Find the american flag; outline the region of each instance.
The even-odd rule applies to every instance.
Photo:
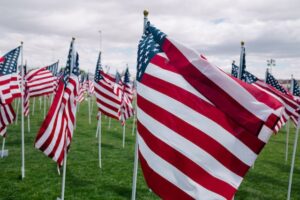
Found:
[[[235,77],[236,78],[238,78],[238,74],[239,68],[236,64],[235,66],[235,63],[232,63],[232,66],[231,75]]]
[[[23,96],[24,100],[24,116],[28,116],[29,114],[29,102],[30,104],[29,100],[30,96],[29,97],[29,92],[27,84],[27,82],[28,81],[24,80],[24,98]],[[24,77],[26,77],[27,71],[27,64],[25,64],[23,68]]]
[[[29,94],[30,97],[48,95],[54,92],[57,86],[57,80],[56,73],[57,75],[58,62],[57,62],[53,64],[39,69],[36,69],[32,70],[26,74],[25,79],[27,83],[27,87]]]
[[[17,65],[19,54],[20,54],[21,46],[19,46],[6,54],[2,57],[0,57],[0,102],[3,104],[8,104],[12,102],[14,98],[21,97],[21,92],[19,86],[19,77],[17,71]]]
[[[89,73],[87,73],[85,82],[86,86],[86,90],[89,96],[91,96],[95,93],[94,86],[93,80],[92,82],[89,78]]]
[[[84,74],[81,74],[80,77],[80,87],[78,96],[76,100],[80,103],[84,100],[84,95],[85,89],[84,85],[85,81],[84,82],[85,78]]]
[[[251,85],[231,77],[218,68],[199,56],[197,52],[170,39],[163,33],[152,26],[148,23],[145,35],[143,35],[138,47],[137,70],[137,108],[139,156],[143,172],[148,186],[163,199],[232,199],[248,170],[253,164],[259,153],[271,136],[273,127],[278,121],[283,109],[281,103],[267,94],[259,94],[256,88]],[[260,101],[261,96],[264,100]]]
[[[6,134],[6,129],[7,125],[12,124],[15,118],[15,113],[11,104],[4,104],[4,105],[0,103],[0,134],[1,136],[5,136]]]
[[[125,71],[123,82],[122,105],[122,109],[123,119],[125,123],[125,119],[126,120],[134,115],[134,110],[132,105],[133,97],[133,91],[132,87],[130,83],[130,75],[128,67],[127,67]]]
[[[300,88],[298,83],[297,80],[293,79],[292,80],[291,86],[292,90],[293,91],[291,91],[293,95],[299,97],[300,95]]]
[[[116,78],[106,73],[104,73],[101,64],[101,53],[100,51],[96,67],[94,80],[95,82],[95,94],[99,111],[100,112],[108,116],[116,119],[119,120],[121,119],[121,93],[117,95],[114,91],[114,89]]]
[[[297,120],[299,117],[298,109],[299,105],[298,104],[290,94],[285,94],[278,90],[272,86],[260,80],[254,75],[248,71],[244,70],[243,77],[242,75],[243,79],[246,83],[252,84],[256,87],[262,92],[266,92],[272,95],[276,98],[282,102],[285,108],[284,112],[280,120],[276,126],[274,127],[274,131],[278,132],[281,128],[287,121],[290,117],[292,118],[295,124],[297,124]]]
[[[283,93],[284,94],[288,94],[288,90],[277,81],[279,80],[276,80],[274,76],[267,70],[266,73],[266,83],[277,89],[279,91]]]
[[[79,57],[77,53],[75,55],[74,44],[74,38],[71,43],[66,67],[63,75],[59,82],[57,91],[54,100],[46,117],[40,129],[35,141],[35,147],[40,150],[46,155],[51,158],[61,166],[64,159],[65,153],[65,148],[69,149],[73,134],[73,130],[75,121],[76,113],[76,98],[78,94],[79,87],[79,83],[78,76],[80,72],[79,69],[79,65],[78,61]]]

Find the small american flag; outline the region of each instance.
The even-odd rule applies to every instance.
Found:
[[[128,67],[127,67],[125,71],[123,82],[123,86],[122,105],[122,111],[124,123],[125,121],[126,120],[134,115],[134,110],[132,105],[133,97],[133,91],[132,87],[130,83],[130,75]]]
[[[272,74],[267,70],[266,73],[266,83],[270,85],[275,88],[281,92],[285,94],[288,94],[288,90],[277,81],[279,80],[276,80]]]
[[[232,66],[231,75],[235,77],[236,78],[238,78],[238,74],[239,68],[236,64],[235,66],[235,63],[232,63]]]
[[[40,129],[35,141],[35,147],[43,152],[47,156],[53,159],[57,164],[61,166],[65,156],[66,147],[68,150],[72,139],[75,120],[76,114],[76,98],[78,94],[79,87],[79,83],[78,76],[80,72],[79,69],[79,57],[77,53],[75,53],[74,46],[74,40],[72,40],[68,56],[67,64],[62,77],[59,82],[57,91],[55,97],[47,115]]]
[[[295,96],[299,97],[300,95],[300,88],[297,80],[296,79],[292,79],[292,85],[291,86],[292,90],[292,94]]]
[[[5,137],[7,132],[6,133],[6,129],[7,125],[12,124],[15,118],[15,113],[11,104],[4,104],[4,105],[0,103],[0,135]]]
[[[4,104],[8,104],[12,102],[14,98],[21,97],[21,94],[19,86],[19,77],[17,71],[17,66],[19,54],[20,54],[21,46],[18,47],[12,50],[0,58],[0,103]]]
[[[145,34],[143,35],[138,47],[137,70],[137,121],[139,156],[144,176],[149,187],[163,199],[232,199],[248,170],[252,165],[272,133],[272,129],[279,119],[283,110],[281,103],[268,94],[259,94],[257,89],[253,86],[231,77],[218,68],[199,56],[197,52],[169,38],[163,33],[148,23]],[[260,97],[265,99],[259,102]]]
[[[116,119],[119,120],[121,119],[121,93],[117,95],[114,91],[115,81],[116,83],[116,78],[113,76],[103,72],[102,66],[101,63],[101,53],[100,51],[96,67],[94,81],[95,79],[95,94],[99,111],[100,112],[108,116]]]

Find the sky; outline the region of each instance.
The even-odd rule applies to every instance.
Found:
[[[95,69],[98,54],[101,47],[102,55],[102,64],[109,66],[111,74],[117,70],[122,72],[128,63],[130,70],[134,77],[136,67],[137,45],[142,33],[143,25],[143,10],[147,9],[149,13],[148,19],[158,28],[172,38],[186,45],[195,49],[206,56],[211,62],[227,72],[231,70],[231,64],[234,59],[239,64],[240,42],[245,41],[247,70],[263,79],[267,65],[267,59],[276,59],[276,66],[272,68],[272,72],[275,77],[282,79],[289,79],[292,73],[296,79],[300,79],[300,0],[236,0],[184,0],[153,0],[149,1],[141,0],[132,0],[128,1],[122,0],[53,0],[49,1],[33,0],[0,0],[0,56],[19,45],[20,41],[24,41],[24,58],[30,68],[43,67],[59,60],[61,66],[65,66],[69,46],[72,37],[76,37],[76,48],[80,55],[80,68],[93,73]],[[102,40],[100,45],[100,30]]]

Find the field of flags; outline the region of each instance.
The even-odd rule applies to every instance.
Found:
[[[229,75],[210,62],[206,56],[176,41],[153,25],[148,19],[148,13],[144,11],[144,31],[138,44],[136,77],[131,75],[127,65],[122,72],[112,73],[102,68],[102,51],[95,60],[96,69],[94,73],[80,71],[80,54],[76,50],[76,39],[72,38],[68,54],[66,66],[58,62],[36,69],[29,69],[23,56],[23,43],[0,58],[0,134],[2,138],[0,166],[2,170],[0,177],[0,199],[101,199],[233,199],[298,199],[300,195],[299,153],[297,148],[300,114],[300,89],[297,81],[292,77],[289,87],[282,85],[267,68],[264,81],[258,78],[246,68],[246,48],[242,42],[239,66],[232,62],[232,70]]]

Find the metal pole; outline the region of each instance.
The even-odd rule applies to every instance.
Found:
[[[124,121],[123,130],[123,135],[122,146],[124,149],[125,145],[125,141],[126,129],[126,124]]]
[[[5,157],[4,156],[5,142],[6,139],[4,135],[2,145],[1,158]]]
[[[285,165],[287,163],[288,159],[288,153],[289,139],[290,125],[290,123],[288,119],[286,126],[286,147],[285,151],[286,149],[285,154]]]
[[[101,127],[101,114],[99,115],[98,124],[98,128],[99,126],[98,133],[98,150],[99,156],[98,154],[99,158],[99,167],[102,168],[102,159],[101,152],[102,154],[101,149],[101,138],[102,140],[101,136],[102,134],[101,130],[102,132]]]
[[[136,133],[135,149],[134,158],[134,165],[133,174],[132,193],[131,200],[135,200],[136,198],[136,190],[137,180],[138,164],[138,133]],[[146,10],[145,9],[143,13],[144,15],[144,26],[143,33],[145,33],[146,24],[148,20],[148,17],[147,19],[149,12]],[[137,100],[136,103],[137,105]]]
[[[21,169],[22,179],[26,178],[25,177],[25,153],[24,130],[24,105],[23,107],[24,101],[23,89],[24,85],[24,78],[23,61],[23,42],[21,42],[21,78],[22,76],[21,81],[21,144],[22,148],[21,152],[22,158],[22,165]]]
[[[34,115],[35,109],[35,103],[36,97],[34,97],[33,102],[33,103],[32,115]]]
[[[18,97],[17,102],[17,109],[15,122],[16,126],[18,124],[18,120],[19,110],[20,104],[20,100]]]
[[[288,192],[287,196],[287,200],[290,200],[291,192],[292,182],[294,167],[295,163],[295,159],[297,146],[298,138],[299,130],[299,126],[298,126],[296,131],[294,145],[293,149],[292,162],[290,172],[289,179]]]
[[[45,120],[46,112],[46,96],[44,96],[44,118]]]

